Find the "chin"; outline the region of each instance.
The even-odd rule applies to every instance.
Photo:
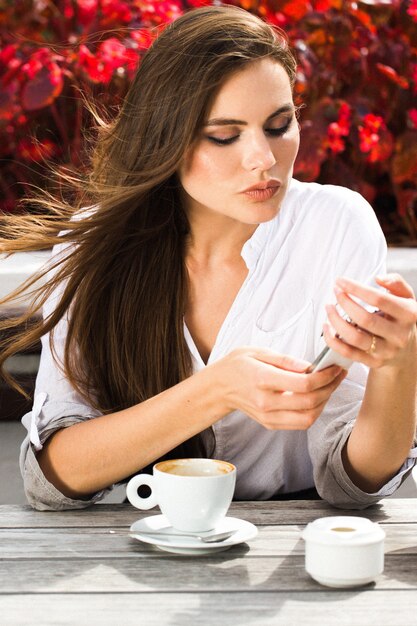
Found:
[[[255,223],[257,224],[264,223],[268,222],[272,220],[277,216],[279,212],[281,207],[281,203],[272,207],[263,207],[259,206],[254,210],[252,212],[252,218],[251,223]]]

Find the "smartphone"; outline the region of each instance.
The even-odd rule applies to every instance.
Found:
[[[344,357],[332,349],[326,346],[307,369],[305,373],[310,373],[321,370],[333,365],[337,365],[347,370],[353,362],[350,358]],[[376,309],[371,312],[379,315],[383,315],[381,311]],[[353,323],[347,315],[343,317],[351,324],[358,326]]]
[[[306,373],[310,373],[324,369],[332,365],[337,365],[347,370],[353,362],[351,359],[344,357],[327,346],[325,347],[309,367],[306,371]]]

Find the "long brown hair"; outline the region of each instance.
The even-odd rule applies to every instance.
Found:
[[[49,332],[53,347],[53,330],[62,317],[68,316],[68,329],[62,366],[71,384],[102,412],[111,412],[136,404],[176,384],[191,373],[190,355],[183,336],[183,318],[187,301],[187,273],[184,261],[184,252],[189,226],[181,201],[176,173],[186,150],[192,148],[220,86],[228,76],[252,61],[266,57],[273,58],[285,68],[293,85],[295,77],[296,64],[284,34],[246,11],[231,6],[215,7],[211,6],[189,11],[165,28],[144,56],[128,94],[115,120],[101,128],[92,159],[91,176],[79,186],[76,202],[58,202],[52,198],[38,199],[39,205],[48,208],[38,213],[1,217],[0,252],[44,249],[59,243],[66,244],[60,256],[54,256],[48,267],[53,270],[45,286],[35,291],[32,305],[21,318],[2,322],[3,330],[24,323],[37,313],[60,283],[62,294],[53,312],[16,336],[2,340],[0,362],[1,372],[7,358]],[[21,291],[10,296],[2,304],[19,295]]]

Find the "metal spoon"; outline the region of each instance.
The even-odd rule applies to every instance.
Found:
[[[181,533],[162,531],[154,530],[156,531],[137,531],[137,533],[131,533],[135,536],[146,535],[153,536],[178,537],[191,537],[199,540],[205,543],[212,543],[224,541],[231,537],[232,535],[236,533],[236,530],[229,531],[207,535],[198,534],[192,533]]]

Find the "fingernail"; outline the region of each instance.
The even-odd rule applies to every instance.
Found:
[[[337,296],[342,293],[343,293],[341,289],[336,285],[335,287],[334,285],[334,292],[336,295]]]

